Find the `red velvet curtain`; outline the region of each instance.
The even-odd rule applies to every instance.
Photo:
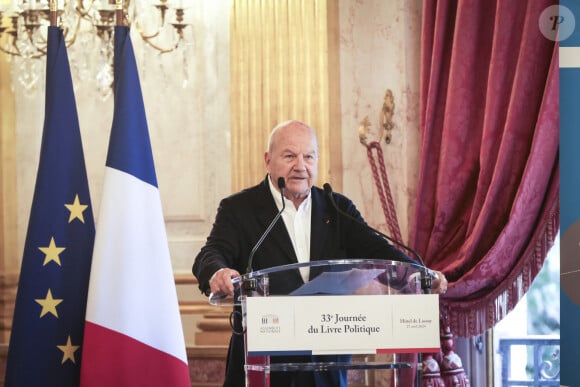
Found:
[[[515,1],[511,0],[426,0],[423,5],[420,111],[420,129],[422,133],[421,158],[417,207],[411,244],[424,258],[426,265],[445,273],[450,283],[447,293],[441,297],[442,317],[456,336],[469,337],[483,333],[507,314],[524,294],[540,269],[558,231],[559,223],[559,200],[558,136],[559,122],[557,44],[543,36],[539,28],[540,13],[556,0]]]

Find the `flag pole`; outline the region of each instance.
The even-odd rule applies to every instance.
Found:
[[[49,16],[50,26],[57,26],[57,0],[50,0],[49,5]]]
[[[123,11],[123,4],[122,0],[116,0],[116,26],[123,26],[123,16],[124,18]]]

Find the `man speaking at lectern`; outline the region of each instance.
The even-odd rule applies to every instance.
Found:
[[[334,205],[361,222],[365,222],[351,200],[342,195],[314,186],[318,171],[318,143],[314,129],[299,121],[292,120],[280,123],[271,132],[267,151],[264,156],[267,172],[265,181],[222,200],[219,206],[214,224],[206,243],[197,256],[193,265],[193,273],[199,281],[199,289],[207,295],[233,294],[232,279],[249,270],[257,270],[299,262],[333,259],[358,258],[375,258],[417,263],[372,230],[338,213]],[[270,383],[271,387],[346,386],[346,371],[326,371],[297,373],[275,372],[270,373]],[[229,346],[224,387],[245,386],[243,336],[233,333]],[[295,289],[308,280],[308,272],[302,272],[300,276],[270,282],[271,293],[284,294],[284,288]],[[440,272],[433,282],[433,289],[438,292],[444,292],[448,283]],[[241,331],[240,314],[236,314],[235,331]],[[300,361],[309,362],[316,360],[304,355]],[[271,362],[290,361],[272,356]],[[271,223],[272,227],[269,233],[264,233]],[[280,213],[282,219],[272,222]]]

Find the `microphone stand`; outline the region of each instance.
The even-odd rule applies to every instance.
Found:
[[[421,256],[414,250],[408,246],[396,240],[377,230],[339,208],[334,199],[333,195],[333,191],[329,183],[325,183],[323,186],[324,191],[330,202],[337,212],[360,225],[372,231],[378,235],[404,249],[412,253],[417,258],[419,265],[423,268],[421,271],[421,288],[425,294],[431,294],[432,276],[428,273],[429,269],[425,265]]]
[[[278,221],[282,214],[284,210],[286,205],[284,196],[285,188],[285,181],[283,177],[279,177],[277,182],[280,190],[282,202],[282,207],[267,228],[258,241],[254,246],[251,251],[248,259],[248,263],[245,274],[249,274],[253,271],[252,266],[254,256],[256,252],[272,229]],[[243,283],[244,289],[247,291],[253,291],[257,290],[257,283],[255,278],[246,278]]]

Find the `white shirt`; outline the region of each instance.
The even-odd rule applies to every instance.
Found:
[[[297,210],[292,202],[285,198],[286,206],[282,214],[282,218],[288,231],[297,258],[300,263],[310,261],[311,218],[311,211],[312,207],[311,200],[311,194],[309,193],[306,199],[300,205]],[[275,188],[269,175],[268,179],[271,192],[273,196],[279,212],[283,206],[280,192]],[[300,271],[304,282],[308,282],[309,274],[309,268],[301,268]]]

